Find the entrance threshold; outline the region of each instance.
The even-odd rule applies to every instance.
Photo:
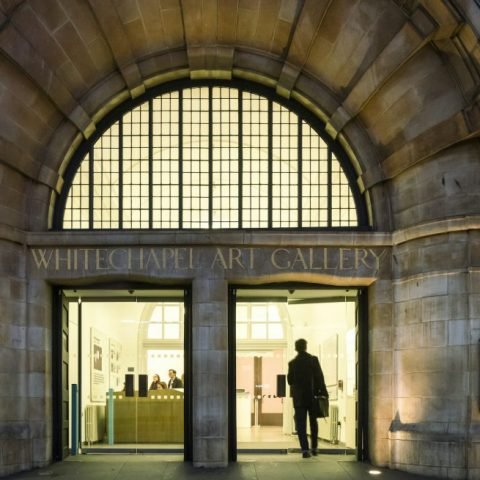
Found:
[[[102,446],[98,445],[99,446],[87,447],[82,448],[81,453],[84,454],[134,454],[138,453],[143,454],[184,454],[184,448],[170,448],[147,446],[112,446],[106,445]]]
[[[236,449],[238,454],[280,454],[297,453],[301,453],[301,450],[298,448],[284,448],[286,449],[278,448],[265,449],[249,448]],[[356,455],[356,449],[344,448],[319,448],[318,451],[319,454],[325,454],[332,455],[330,454],[347,455]]]

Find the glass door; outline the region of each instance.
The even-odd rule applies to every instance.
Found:
[[[185,361],[184,357],[185,305],[183,290],[153,291],[138,291],[130,290],[126,293],[118,291],[70,291],[70,326],[76,333],[77,342],[71,346],[71,353],[75,360],[71,363],[71,382],[79,385],[79,409],[80,443],[83,453],[96,452],[183,452],[185,436]]]
[[[306,338],[308,345],[307,351],[319,358],[330,396],[330,416],[326,419],[319,419],[319,450],[328,453],[356,453],[356,403],[357,399],[356,338],[355,320],[358,290],[352,289],[333,289],[324,287],[316,289],[308,288],[239,288],[232,291],[235,322],[235,382],[236,422],[235,439],[238,452],[268,451],[286,453],[299,451],[299,444],[295,428],[294,411],[286,378],[288,362],[295,357],[294,342],[299,338]]]

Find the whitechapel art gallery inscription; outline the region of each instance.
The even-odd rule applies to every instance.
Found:
[[[81,273],[92,272],[144,272],[153,274],[194,272],[199,270],[249,272],[309,272],[352,275],[375,275],[387,261],[386,249],[378,248],[314,247],[285,247],[279,248],[257,247],[235,247],[204,246],[200,247],[143,247],[31,248],[31,267],[38,272],[77,272]]]

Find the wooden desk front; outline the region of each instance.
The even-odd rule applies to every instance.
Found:
[[[124,394],[114,393],[114,443],[184,443],[184,401],[183,392],[172,390],[164,391],[148,391],[148,397],[125,397]]]

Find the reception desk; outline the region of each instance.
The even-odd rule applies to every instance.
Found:
[[[184,443],[184,397],[183,392],[175,390],[165,390],[163,391],[148,391],[148,397],[127,397],[122,393],[114,393],[113,398],[113,433],[114,443]],[[110,425],[108,417],[106,425]]]

